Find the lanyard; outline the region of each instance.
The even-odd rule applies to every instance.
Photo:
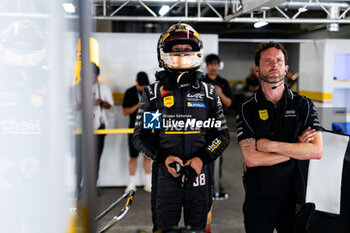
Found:
[[[141,94],[138,90],[137,93],[139,101],[141,100]]]

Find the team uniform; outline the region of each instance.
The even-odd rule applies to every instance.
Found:
[[[244,177],[244,183],[246,190],[245,202],[243,208],[246,231],[255,233],[262,232],[273,232],[274,227],[279,232],[293,232],[294,210],[296,202],[303,200],[304,191],[303,189],[304,185],[300,170],[303,165],[306,161],[292,159],[282,163],[271,166],[263,166],[247,168]],[[261,88],[249,99],[240,105],[238,110],[237,121],[237,132],[238,142],[245,139],[252,138],[256,140],[264,138],[274,141],[293,143],[297,142],[300,135],[309,127],[317,130],[321,130],[315,107],[310,99],[292,92],[286,85],[282,99],[275,105],[266,99]]]
[[[152,187],[152,195],[153,199],[152,210],[154,225],[159,229],[165,229],[173,226],[177,226],[181,216],[181,208],[184,207],[184,217],[185,225],[204,231],[209,207],[209,189],[207,173],[207,165],[216,159],[222,153],[229,143],[229,134],[222,108],[222,104],[213,86],[200,81],[201,72],[191,72],[184,74],[178,83],[171,72],[163,71],[157,74],[159,81],[145,88],[141,101],[141,105],[137,114],[133,139],[135,148],[148,157],[154,160],[156,171],[153,170]],[[183,160],[184,165],[190,158],[199,157],[203,162],[203,168],[201,174],[197,176],[195,180],[182,180],[182,177],[174,178],[168,171],[164,163],[168,155],[176,156]],[[150,111],[161,113],[160,129],[155,129],[153,135],[151,129],[144,129],[144,115]],[[203,122],[198,125],[192,122]]]

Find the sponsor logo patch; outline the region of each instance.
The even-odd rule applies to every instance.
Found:
[[[187,106],[190,107],[198,107],[205,108],[206,107],[205,103],[195,102],[187,102]]]
[[[259,115],[260,119],[265,120],[267,120],[269,116],[268,117],[268,113],[267,109],[263,110],[259,110]]]
[[[208,146],[208,151],[209,149],[212,153],[221,143],[221,139],[220,141],[217,137],[212,143],[212,144]]]
[[[296,113],[295,110],[286,110],[284,117],[296,117]]]
[[[167,96],[163,98],[163,102],[165,107],[169,108],[173,106],[174,106],[174,96]]]
[[[194,94],[188,93],[187,96],[187,98],[202,99],[204,98],[204,94],[200,93],[196,93]]]

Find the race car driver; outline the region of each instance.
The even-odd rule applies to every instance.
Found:
[[[165,69],[156,73],[157,82],[145,88],[136,119],[133,140],[135,148],[154,161],[152,172],[152,218],[154,226],[154,231],[158,229],[167,229],[177,225],[181,217],[181,209],[184,208],[184,223],[192,229],[204,231],[206,223],[209,204],[210,192],[207,175],[207,165],[213,161],[225,150],[229,143],[229,134],[220,99],[213,86],[200,81],[202,73],[197,71],[203,59],[203,46],[199,35],[189,24],[179,23],[172,26],[160,36],[157,49],[159,66]],[[180,169],[176,170],[176,164]]]

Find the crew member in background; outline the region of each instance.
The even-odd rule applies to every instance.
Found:
[[[219,56],[214,54],[209,54],[205,59],[206,64],[207,68],[207,73],[203,81],[207,83],[209,83],[215,86],[217,92],[223,104],[225,112],[229,112],[232,104],[232,96],[231,89],[227,80],[219,76],[220,60]]]
[[[148,77],[146,73],[141,71],[137,75],[136,81],[136,85],[129,88],[125,93],[123,103],[123,115],[129,115],[130,120],[129,123],[129,128],[134,128],[135,121],[138,109],[140,105],[141,96],[144,89],[148,84],[149,86],[149,81]],[[125,190],[126,193],[132,190],[136,191],[136,183],[135,179],[136,179],[135,175],[137,167],[137,160],[139,153],[134,147],[132,143],[132,134],[128,134],[129,153],[130,157],[129,162],[129,170],[130,180],[128,185]],[[143,165],[145,173],[145,181],[144,190],[147,192],[151,192],[151,160],[145,157],[143,159]]]

